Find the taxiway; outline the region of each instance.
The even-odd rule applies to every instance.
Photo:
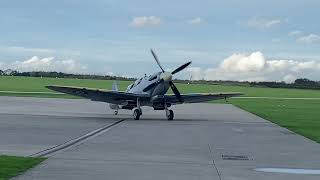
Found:
[[[80,99],[23,98],[19,97],[0,97],[0,153],[5,154],[29,156],[45,156],[49,158],[38,166],[13,179],[137,179],[141,180],[148,179],[234,179],[262,179],[319,179],[320,175],[289,173],[285,171],[265,172],[255,170],[267,168],[267,170],[280,168],[320,170],[320,145],[312,141],[229,104],[214,104],[206,103],[175,106],[175,121],[167,121],[163,111],[154,111],[149,108],[144,108],[141,120],[136,121],[131,119],[131,111],[120,111],[119,115],[114,116],[107,104]],[[55,148],[55,151],[47,151]]]

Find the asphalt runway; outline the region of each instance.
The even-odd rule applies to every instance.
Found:
[[[247,112],[228,104],[192,104],[176,106],[172,108],[175,112],[175,121],[166,121],[164,111],[155,111],[145,107],[140,121],[131,120],[131,111],[120,111],[119,115],[114,116],[107,104],[85,100],[6,97],[0,97],[0,153],[29,156],[52,149],[57,149],[44,155],[50,158],[42,163],[42,164],[13,179],[110,179],[114,180],[131,179],[143,180],[148,179],[184,179],[221,179],[228,180],[257,179],[261,180],[268,179],[320,179],[320,175],[316,173],[320,168],[320,145],[303,137]],[[257,167],[268,172],[255,171]],[[284,169],[289,167],[291,171]]]

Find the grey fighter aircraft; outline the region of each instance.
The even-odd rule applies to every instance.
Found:
[[[172,121],[174,117],[174,112],[168,108],[174,105],[188,103],[196,103],[220,99],[225,99],[229,97],[238,96],[242,93],[203,93],[181,94],[175,85],[172,80],[173,75],[184,69],[191,64],[191,61],[184,64],[171,72],[165,71],[153,50],[151,49],[152,54],[161,71],[149,76],[144,76],[128,86],[126,91],[119,91],[117,85],[118,84],[113,84],[112,90],[97,89],[81,87],[61,86],[52,85],[46,86],[49,89],[60,92],[90,99],[94,101],[99,101],[109,103],[111,109],[115,110],[115,114],[117,115],[119,109],[133,110],[133,118],[138,121],[142,113],[141,106],[151,106],[155,110],[165,110],[167,119]],[[171,88],[174,94],[166,94],[169,88]]]

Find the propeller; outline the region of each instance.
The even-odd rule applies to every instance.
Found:
[[[156,55],[152,49],[151,48],[151,52],[155,60],[162,71],[162,73],[160,76],[160,80],[153,83],[146,87],[143,91],[145,91],[145,92],[151,89],[157,85],[164,81],[167,82],[169,82],[169,84],[173,92],[177,98],[179,102],[183,103],[183,100],[179,91],[172,81],[172,75],[173,75],[179,72],[189,66],[192,62],[193,61],[190,61],[182,65],[174,70],[175,71],[169,72],[165,72],[158,59]]]
[[[190,61],[182,65],[173,71],[172,74],[175,74],[180,71],[184,69],[192,63],[192,61]]]
[[[183,102],[181,95],[179,91],[172,81],[169,81],[169,84],[172,90],[177,98],[179,102]]]
[[[163,72],[165,72],[160,63],[156,55],[152,49],[151,48],[151,52],[158,65],[162,71]]]

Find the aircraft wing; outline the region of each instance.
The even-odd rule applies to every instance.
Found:
[[[100,101],[115,104],[120,104],[127,101],[136,101],[138,96],[141,100],[147,99],[149,98],[147,95],[143,94],[136,94],[119,91],[115,91],[102,89],[98,89],[81,87],[64,86],[48,85],[50,86],[46,86],[46,88],[56,91],[76,96],[78,96],[93,100],[94,101]]]
[[[209,101],[214,100],[223,99],[242,95],[242,93],[237,93],[231,92],[233,93],[199,93],[185,94],[181,94],[181,96],[184,104],[185,103],[197,103]],[[180,104],[179,100],[177,99],[175,95],[165,95],[165,97],[164,97],[166,102],[170,102],[173,104]]]

